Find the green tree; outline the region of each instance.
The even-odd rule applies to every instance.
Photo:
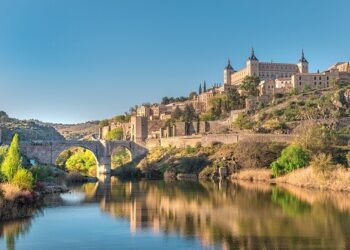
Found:
[[[243,95],[248,96],[257,96],[258,94],[258,90],[257,88],[260,82],[260,78],[255,76],[246,76],[243,81],[241,87],[242,92],[243,90]]]
[[[96,161],[94,156],[93,153],[88,150],[82,149],[79,148],[67,161],[66,164],[66,169],[71,172],[80,172],[86,175],[89,174],[89,170],[92,168],[96,168]]]
[[[33,186],[34,180],[33,176],[31,172],[23,168],[20,168],[15,174],[12,180],[12,183],[22,189],[30,190],[31,191]]]
[[[271,164],[272,171],[274,176],[276,177],[281,175],[292,171],[298,168],[304,167],[309,163],[310,159],[310,157],[306,150],[304,150],[301,146],[292,144],[283,150],[280,157],[275,161]]]
[[[107,119],[103,119],[105,120],[101,120],[99,123],[99,126],[102,127],[108,126],[109,124],[109,120]]]
[[[108,132],[105,138],[107,140],[122,140],[123,138],[123,129],[121,128],[115,128]]]
[[[190,105],[187,104],[185,107],[183,114],[183,120],[186,122],[190,122],[196,119],[197,117],[195,111],[195,110],[192,104]]]
[[[0,146],[0,167],[6,155],[8,150],[8,146]]]
[[[202,94],[202,85],[200,83],[198,93],[201,94]]]
[[[197,96],[197,93],[194,91],[190,93],[189,96],[190,101],[191,100],[196,96]]]
[[[233,123],[233,126],[240,129],[252,129],[255,124],[246,114],[242,113],[239,113],[237,117]]]
[[[175,110],[172,112],[171,116],[173,120],[180,120],[183,114],[183,113],[179,107],[180,106],[176,106]]]
[[[203,87],[203,92],[207,92],[206,80],[205,82],[204,80]]]
[[[1,171],[7,181],[11,181],[16,173],[21,167],[21,159],[19,142],[19,138],[18,134],[15,134],[13,138],[5,158],[1,166]]]

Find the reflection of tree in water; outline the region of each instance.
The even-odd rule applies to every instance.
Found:
[[[14,250],[15,248],[15,242],[18,237],[27,233],[29,230],[31,226],[31,219],[23,219],[25,220],[7,222],[2,224],[0,224],[0,238],[5,238],[6,240],[7,249],[10,250]]]
[[[281,189],[272,188],[268,186],[261,189],[249,189],[240,184],[204,182],[205,183],[191,182],[142,181],[138,182],[116,183],[111,186],[111,193],[109,202],[100,203],[102,210],[117,217],[129,218],[132,233],[136,232],[138,228],[150,228],[157,232],[181,234],[186,237],[198,237],[204,245],[210,245],[219,244],[228,249],[233,247],[246,248],[273,248],[324,247],[343,248],[347,246],[350,238],[350,231],[345,225],[350,222],[349,211],[342,212],[337,209],[331,209],[327,201],[316,204],[312,204],[302,201],[292,194]]]

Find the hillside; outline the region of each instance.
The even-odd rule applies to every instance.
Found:
[[[73,140],[90,139],[97,136],[99,132],[99,121],[90,121],[90,122],[75,124],[52,124],[50,125],[56,129],[56,130],[68,140]]]
[[[38,140],[42,141],[55,140],[64,140],[64,137],[59,133],[58,133],[54,127],[48,125],[36,123],[35,121],[31,120],[21,120],[9,117],[4,111],[0,111],[0,126],[2,129],[2,140],[6,142],[6,141],[10,141],[14,134],[17,133],[19,134],[21,140],[25,141],[30,140]]]

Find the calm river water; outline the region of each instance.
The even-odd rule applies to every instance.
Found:
[[[35,250],[60,249],[219,249],[350,249],[350,198],[347,194],[310,191],[288,187],[279,187],[262,184],[247,183],[211,182],[155,181],[121,182],[115,179],[108,179],[103,182],[86,184],[73,189],[71,193],[54,196],[47,201],[49,205],[38,212],[30,219],[0,224],[0,249],[31,249]]]

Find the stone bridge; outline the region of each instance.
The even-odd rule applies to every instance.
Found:
[[[142,158],[147,154],[148,150],[144,147],[131,141],[107,141],[103,140],[89,141],[72,141],[69,140],[65,141],[42,141],[20,142],[21,153],[30,159],[36,160],[39,163],[51,165],[55,165],[56,160],[61,152],[72,147],[81,147],[91,151],[94,155],[96,159],[98,168],[98,174],[109,174],[111,169],[111,156],[116,152],[121,149],[125,148],[129,150],[132,156],[132,160],[136,160]]]

